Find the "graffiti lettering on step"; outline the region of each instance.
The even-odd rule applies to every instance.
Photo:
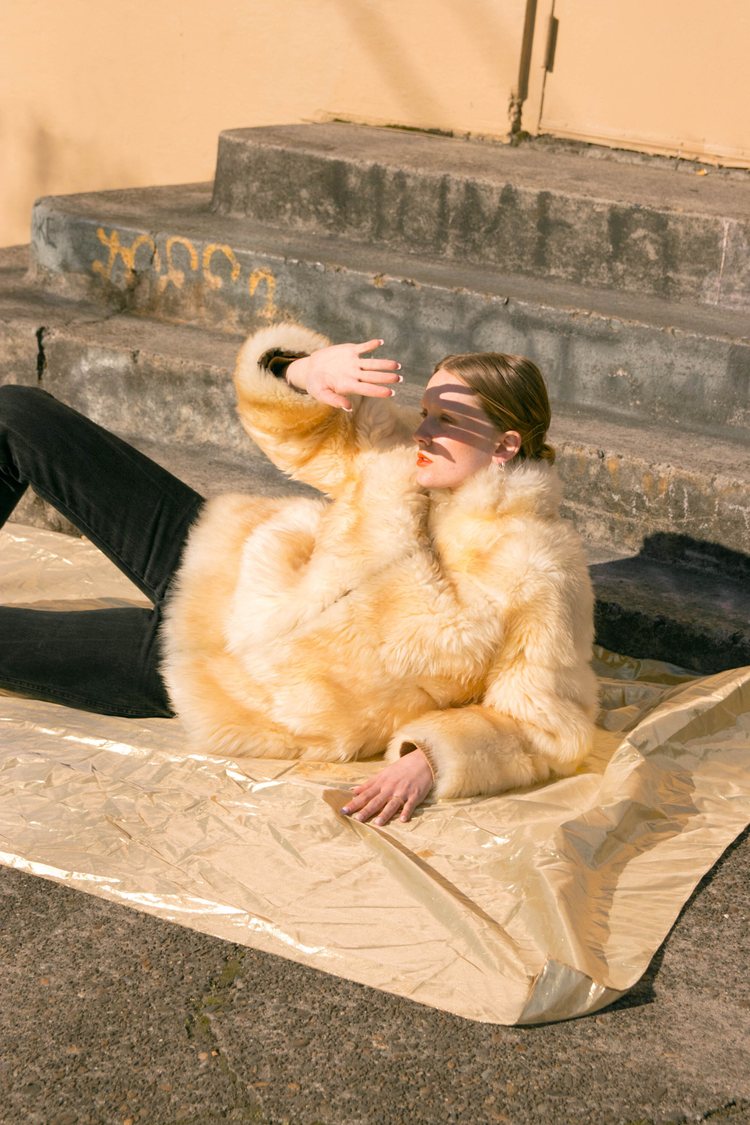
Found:
[[[181,255],[176,255],[178,260],[182,259],[185,265],[189,265],[190,270],[194,273],[198,271],[198,255],[192,243],[186,238],[179,236],[172,236],[167,239],[165,251],[166,265],[166,272],[158,276],[157,286],[159,292],[163,292],[171,285],[180,290],[185,286],[185,271],[179,268],[175,261],[175,247],[182,247],[185,253]]]
[[[149,247],[149,256],[141,263],[141,268],[154,268],[156,272],[160,271],[160,257],[153,237],[146,234],[138,234],[129,247],[120,242],[119,233],[115,230],[108,236],[103,228],[97,228],[97,236],[102,244],[107,248],[109,256],[106,262],[95,260],[92,264],[92,270],[110,282],[118,260],[120,259],[126,271],[131,274],[136,272],[136,260],[138,252],[144,246]]]
[[[128,244],[116,229],[108,232],[102,226],[95,232],[107,255],[92,262],[91,271],[114,285],[120,280],[120,268],[124,271],[126,284],[140,272],[154,277],[159,294],[171,288],[181,292],[188,281],[192,280],[212,291],[218,291],[230,286],[236,286],[258,305],[257,315],[263,319],[278,320],[281,315],[276,304],[277,279],[269,268],[255,268],[242,280],[243,268],[235,252],[229,245],[216,243],[207,244],[199,251],[191,240],[179,235],[167,237],[161,252],[153,236],[145,233],[137,234]]]

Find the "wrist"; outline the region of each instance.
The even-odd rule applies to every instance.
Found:
[[[401,758],[413,753],[417,753],[426,764],[432,777],[433,784],[435,780],[435,770],[429,755],[425,748],[413,742],[406,741],[401,744],[399,753]]]
[[[284,376],[285,380],[289,386],[298,391],[303,393],[307,393],[307,388],[306,375],[309,357],[305,356],[294,359],[287,367]]]

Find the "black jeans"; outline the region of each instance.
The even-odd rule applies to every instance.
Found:
[[[204,503],[202,497],[135,449],[37,387],[0,386],[0,527],[6,522],[28,485],[65,516],[109,557],[152,602],[152,608],[131,607],[78,611],[52,611],[0,606],[0,687],[37,698],[110,715],[131,716],[168,716],[173,715],[159,671],[158,632],[167,589],[179,562],[188,531]]]

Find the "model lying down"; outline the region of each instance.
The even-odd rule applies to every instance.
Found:
[[[423,395],[421,417],[396,405],[399,363],[372,357],[382,340],[334,345],[299,325],[279,324],[251,336],[240,352],[235,377],[240,418],[249,435],[280,469],[320,491],[320,498],[226,495],[207,501],[133,448],[36,388],[0,387],[0,523],[6,520],[28,484],[75,523],[147,594],[153,606],[73,612],[0,607],[0,685],[17,692],[106,714],[180,717],[196,750],[234,757],[301,758],[334,761],[386,757],[387,765],[355,790],[344,812],[380,824],[409,817],[426,796],[453,797],[495,793],[574,771],[590,747],[596,690],[590,661],[592,638],[592,592],[580,541],[559,513],[559,485],[546,435],[551,415],[543,379],[531,361],[494,352],[449,356],[438,363]]]

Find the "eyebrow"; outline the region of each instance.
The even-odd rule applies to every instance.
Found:
[[[437,413],[455,418],[455,412],[451,409],[438,402],[434,408]],[[424,411],[428,411],[428,407],[423,399],[420,404],[420,409]],[[456,405],[460,406],[463,404],[458,404]]]

